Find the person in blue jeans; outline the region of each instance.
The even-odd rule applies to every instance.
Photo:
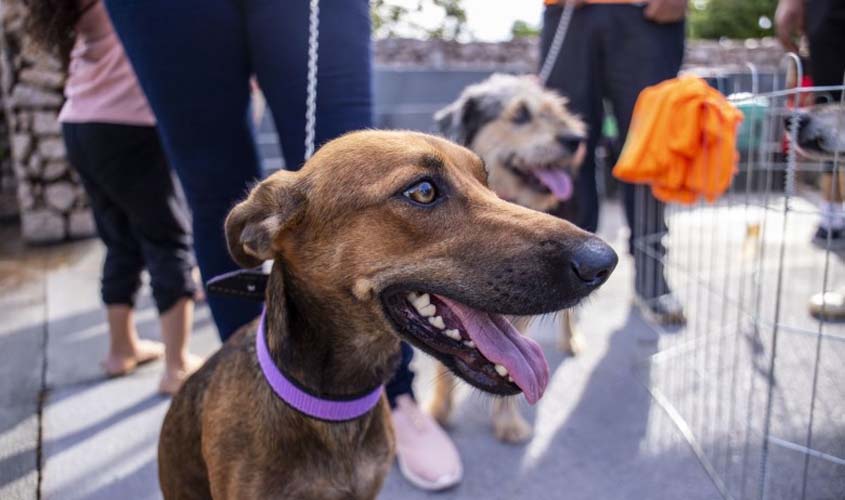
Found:
[[[192,212],[196,255],[202,275],[209,278],[238,268],[228,254],[222,225],[229,210],[261,176],[249,110],[251,77],[255,75],[274,118],[287,167],[294,170],[302,167],[305,151],[306,74],[308,53],[309,0],[106,0],[107,9],[157,120],[164,148],[181,182]],[[320,22],[316,128],[316,147],[348,131],[372,127],[370,16],[367,0],[323,0],[320,4]],[[431,490],[452,486],[461,479],[461,464],[452,442],[430,417],[419,410],[412,396],[411,347],[403,344],[402,364],[386,390],[393,410],[400,467],[414,484]],[[259,315],[261,304],[236,298],[209,296],[207,300],[222,340]]]

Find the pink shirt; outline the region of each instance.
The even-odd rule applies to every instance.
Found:
[[[98,1],[95,5],[87,10],[77,23],[75,44],[71,53],[68,75],[65,87],[66,101],[59,115],[59,121],[72,123],[89,122],[100,122],[133,125],[155,125],[155,119],[112,25],[102,1]]]

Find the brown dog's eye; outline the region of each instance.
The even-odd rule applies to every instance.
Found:
[[[437,191],[434,185],[429,181],[421,181],[408,189],[402,194],[406,197],[417,203],[427,205],[433,203],[437,197]]]

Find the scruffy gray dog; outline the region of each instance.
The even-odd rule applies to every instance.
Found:
[[[490,187],[501,197],[532,209],[548,212],[554,211],[561,205],[573,205],[574,182],[585,154],[586,125],[578,117],[568,111],[565,98],[541,86],[535,77],[494,74],[483,82],[467,87],[457,100],[438,112],[435,117],[440,132],[451,139],[473,150],[485,160],[489,174]]]
[[[838,103],[832,103],[806,108],[798,112],[798,118],[797,145],[799,154],[805,157],[821,161],[832,161],[837,153],[841,155],[845,154],[845,107]]]
[[[574,193],[575,180],[585,155],[586,124],[566,108],[566,98],[543,87],[535,76],[495,74],[483,81],[467,87],[456,100],[434,115],[440,133],[474,151],[484,160],[488,173],[489,186],[502,198],[535,210],[551,213],[571,220],[576,212]],[[505,442],[516,443],[525,441],[531,436],[532,428],[520,414],[513,398],[499,398],[493,402],[493,424],[496,437]],[[454,377],[442,366],[435,380],[435,391],[428,410],[442,425],[448,420],[452,405]],[[559,344],[562,351],[575,355],[583,342],[572,326],[572,312],[566,311],[562,320]],[[531,318],[516,318],[513,323],[524,333]]]

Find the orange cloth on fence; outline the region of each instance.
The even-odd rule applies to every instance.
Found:
[[[701,196],[712,202],[716,200],[729,186],[735,173],[739,155],[736,149],[736,132],[743,118],[742,113],[702,79],[694,76],[682,76],[644,89],[638,97],[624,148],[612,174],[617,178],[628,183],[650,184],[655,197],[663,201],[692,204]]]

